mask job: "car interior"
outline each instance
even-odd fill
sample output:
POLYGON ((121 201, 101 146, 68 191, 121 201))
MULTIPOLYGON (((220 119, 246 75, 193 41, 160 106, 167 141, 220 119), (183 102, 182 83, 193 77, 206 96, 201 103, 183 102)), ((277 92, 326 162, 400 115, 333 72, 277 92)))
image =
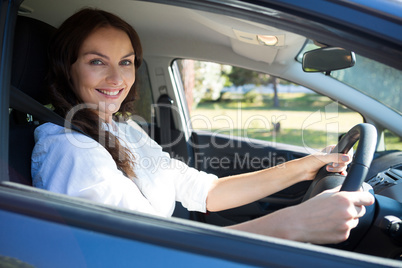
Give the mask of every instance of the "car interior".
MULTIPOLYGON (((380 134, 375 138, 374 159, 367 173, 367 182, 373 187, 375 193, 382 192, 384 196, 393 200, 391 204, 376 214, 402 216, 400 188, 402 179, 402 152, 398 150, 385 150, 382 131, 388 129, 402 133, 402 124, 391 124, 400 120, 400 113, 388 113, 391 120, 381 122, 381 114, 384 108, 367 95, 356 95, 360 102, 355 102, 355 97, 343 83, 312 73, 313 79, 306 81, 300 63, 294 58, 303 48, 308 40, 300 26, 269 21, 273 26, 265 25, 252 19, 248 21, 243 17, 210 13, 203 10, 194 10, 166 5, 160 9, 160 4, 137 1, 131 1, 129 10, 118 10, 119 14, 137 28, 143 43, 145 61, 139 72, 142 91, 138 103, 138 110, 143 113, 132 117, 138 124, 173 157, 177 158, 200 170, 213 173, 220 177, 253 171, 253 167, 240 167, 229 169, 215 169, 212 163, 199 162, 195 156, 224 158, 228 157, 235 162, 235 156, 245 160, 249 155, 262 159, 270 152, 270 161, 266 166, 302 157, 310 153, 303 148, 287 144, 273 144, 254 141, 260 145, 257 149, 242 138, 193 130, 188 125, 189 116, 181 81, 171 74, 178 73, 178 66, 171 59, 191 58, 199 60, 227 62, 240 67, 251 67, 256 71, 262 71, 300 83, 347 106, 351 104, 362 114, 364 121, 374 125, 380 134), (250 36, 256 32, 278 36, 279 46, 273 47, 256 45, 250 36), (214 144, 216 148, 195 145, 214 144), (142 10, 133 16, 130 10, 142 10), (228 146, 232 141, 237 146, 228 146), (326 88, 321 87, 323 83, 328 84, 326 88), (165 45, 164 39, 171 40, 165 45), (152 111, 145 106, 152 106, 152 111), (374 108, 379 112, 373 113, 374 108)), ((9 178, 11 182, 31 186, 30 161, 34 143, 33 132, 39 124, 49 121, 63 126, 65 121, 50 110, 45 85, 47 69, 47 45, 57 26, 69 15, 86 4, 90 5, 91 1, 71 0, 67 4, 35 0, 26 0, 21 7, 15 28, 12 65, 9 118, 9 178)), ((301 203, 312 182, 303 182, 246 206, 217 213, 188 212, 178 204, 174 216, 219 226, 224 226, 256 218, 282 208, 301 203)), ((402 250, 401 243, 396 246, 385 238, 381 238, 387 246, 379 251, 363 246, 357 250, 371 254, 395 258, 402 250)), ((101 7, 112 12, 116 9, 114 1, 102 1, 101 7)), ((357 243, 367 232, 367 227, 353 242, 353 251, 357 247, 357 243)), ((365 237, 365 241, 377 239, 379 229, 365 237)), ((328 37, 328 41, 333 41, 333 37, 328 37)), ((370 222, 374 221, 372 212, 370 222)))
MULTIPOLYGON (((43 106, 49 104, 49 100, 46 96, 45 83, 47 69, 46 54, 47 45, 55 28, 46 23, 28 17, 20 16, 17 21, 15 35, 13 61, 11 101, 10 122, 10 181, 32 186, 30 170, 30 163, 31 153, 34 145, 33 130, 41 123, 50 121, 64 126, 64 121, 58 118, 54 119, 57 115, 43 106)), ((168 115, 167 118, 161 118, 159 126, 139 122, 144 129, 157 141, 163 146, 173 140, 180 140, 171 146, 166 146, 165 150, 193 166, 197 164, 188 160, 195 160, 189 156, 195 153, 185 138, 182 131, 178 130, 174 125, 171 109, 165 104, 170 102, 167 94, 162 94, 158 100, 156 106, 161 115, 168 115)), ((299 203, 305 189, 309 183, 301 183, 291 188, 284 190, 272 198, 283 198, 281 207, 299 203)), ((222 214, 226 217, 221 217, 213 213, 208 220, 211 224, 222 225, 235 223, 238 219, 231 221, 232 217, 239 217, 237 211, 233 214, 229 211, 222 214)), ((252 205, 241 208, 246 216, 241 221, 260 216, 268 212, 252 205)), ((282 149, 274 153, 276 158, 289 160, 304 156, 305 153, 282 149)), ((198 213, 190 213, 181 208, 178 202, 177 216, 205 221, 205 215, 198 213)), ((211 136, 193 133, 193 138, 197 144, 203 144, 210 143, 211 136)), ((242 170, 230 169, 217 174, 222 177, 254 170, 242 168, 242 170)), ((228 143, 228 138, 224 136, 215 138, 214 143, 224 146, 228 143)), ((251 144, 242 143, 242 150, 246 153, 253 149, 251 144)), ((215 157, 223 157, 228 154, 227 150, 214 152, 215 157)), ((203 171, 217 173, 213 168, 206 166, 203 171)), ((204 155, 210 153, 200 148, 196 153, 204 155)), ((256 156, 262 158, 265 152, 261 150, 256 156)), ((142 68, 146 67, 145 63, 142 68)))

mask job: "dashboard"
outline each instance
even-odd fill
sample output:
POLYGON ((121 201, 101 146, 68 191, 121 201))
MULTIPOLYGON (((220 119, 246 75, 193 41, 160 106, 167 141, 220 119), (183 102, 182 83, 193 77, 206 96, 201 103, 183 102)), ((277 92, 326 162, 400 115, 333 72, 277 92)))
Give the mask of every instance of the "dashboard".
POLYGON ((402 203, 402 152, 398 151, 388 153, 374 159, 371 166, 369 173, 365 182, 372 186, 374 193, 391 198, 401 203, 402 203))

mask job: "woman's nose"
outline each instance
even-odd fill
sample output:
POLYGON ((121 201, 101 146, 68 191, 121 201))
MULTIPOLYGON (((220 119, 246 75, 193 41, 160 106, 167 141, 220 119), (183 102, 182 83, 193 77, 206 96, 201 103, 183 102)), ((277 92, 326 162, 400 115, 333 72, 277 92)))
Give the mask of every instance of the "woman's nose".
POLYGON ((106 78, 106 82, 113 85, 121 85, 123 82, 123 77, 121 71, 120 72, 119 68, 113 67, 111 66, 108 71, 107 77, 106 78))

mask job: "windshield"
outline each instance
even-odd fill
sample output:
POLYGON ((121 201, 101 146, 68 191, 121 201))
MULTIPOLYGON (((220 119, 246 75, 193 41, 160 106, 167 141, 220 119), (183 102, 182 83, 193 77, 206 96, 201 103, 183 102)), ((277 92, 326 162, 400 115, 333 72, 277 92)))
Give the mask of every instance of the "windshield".
MULTIPOLYGON (((402 72, 398 70, 370 59, 361 56, 356 54, 356 62, 354 66, 350 68, 331 72, 330 76, 358 90, 382 103, 401 114, 402 114, 402 72)), ((310 50, 320 48, 314 44, 313 41, 308 41, 297 59, 301 62, 302 57, 305 52, 310 50)))

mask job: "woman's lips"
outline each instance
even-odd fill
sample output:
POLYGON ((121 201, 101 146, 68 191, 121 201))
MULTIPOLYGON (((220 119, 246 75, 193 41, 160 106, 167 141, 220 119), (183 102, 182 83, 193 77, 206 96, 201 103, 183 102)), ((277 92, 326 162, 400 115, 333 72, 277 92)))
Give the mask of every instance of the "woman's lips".
POLYGON ((120 95, 120 94, 123 90, 124 89, 109 90, 99 89, 95 89, 102 94, 107 96, 114 97, 120 95))

